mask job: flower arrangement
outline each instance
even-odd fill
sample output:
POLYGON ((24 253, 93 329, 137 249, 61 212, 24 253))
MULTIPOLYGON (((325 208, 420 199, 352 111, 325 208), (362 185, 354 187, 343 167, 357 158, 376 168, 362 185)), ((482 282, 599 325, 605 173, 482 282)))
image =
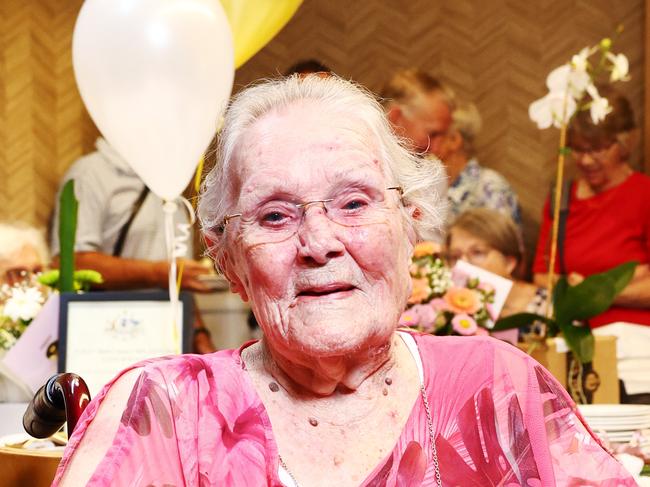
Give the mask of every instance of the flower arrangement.
POLYGON ((5 284, 0 287, 0 350, 9 350, 25 331, 27 327, 36 316, 45 302, 50 293, 49 288, 41 284, 38 279, 38 274, 23 274, 20 281, 11 286, 5 284))
MULTIPOLYGON (((565 156, 570 152, 566 144, 567 129, 569 122, 577 111, 588 110, 594 124, 600 123, 612 109, 608 100, 600 95, 595 82, 604 75, 608 75, 609 82, 628 81, 629 62, 624 54, 614 54, 611 50, 613 41, 609 38, 605 38, 596 45, 584 48, 577 54, 573 55, 569 62, 551 71, 546 81, 549 92, 543 97, 533 102, 529 107, 529 116, 542 130, 553 126, 560 129, 560 136, 554 197, 552 231, 547 290, 547 294, 551 297, 553 289, 556 256, 559 215, 563 181, 565 156)), ((622 27, 618 27, 618 32, 622 32, 622 27)))
POLYGON ((413 286, 411 295, 408 301, 408 308, 401 316, 399 325, 416 328, 420 331, 440 335, 487 335, 496 318, 493 308, 495 288, 487 283, 481 283, 477 278, 468 278, 465 274, 449 269, 438 254, 436 244, 429 242, 421 242, 414 250, 410 271, 413 286))

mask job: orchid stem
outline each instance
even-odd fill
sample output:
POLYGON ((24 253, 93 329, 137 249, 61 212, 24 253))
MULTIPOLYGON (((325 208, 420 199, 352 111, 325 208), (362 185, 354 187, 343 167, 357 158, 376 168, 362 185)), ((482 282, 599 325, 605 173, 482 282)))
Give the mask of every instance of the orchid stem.
MULTIPOLYGON (((568 99, 568 89, 564 97, 562 113, 562 124, 560 130, 560 148, 557 163, 557 171, 554 198, 552 228, 547 289, 547 293, 548 299, 553 300, 553 295, 552 293, 555 279, 555 267, 557 248, 557 241, 559 226, 559 216, 563 185, 567 125, 566 118, 568 99)), ((554 306, 548 306, 546 314, 549 319, 553 317, 554 306)))

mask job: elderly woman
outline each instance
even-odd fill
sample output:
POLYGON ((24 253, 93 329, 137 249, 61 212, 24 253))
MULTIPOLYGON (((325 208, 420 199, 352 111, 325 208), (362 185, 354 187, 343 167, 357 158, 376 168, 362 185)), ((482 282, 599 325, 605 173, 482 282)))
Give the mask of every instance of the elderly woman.
POLYGON ((231 103, 219 145, 217 165, 207 180, 199 209, 211 251, 235 291, 250 303, 265 335, 262 340, 210 355, 177 357, 148 361, 124 372, 91 402, 70 442, 54 485, 297 486, 569 485, 572 481, 602 485, 635 485, 583 423, 566 393, 541 366, 511 346, 489 338, 431 337, 396 331, 396 325, 409 295, 408 260, 416 239, 427 236, 439 222, 435 214, 441 203, 430 191, 441 174, 436 164, 422 164, 398 143, 376 102, 362 90, 337 77, 306 76, 267 82, 243 91, 231 103))
MULTIPOLYGON (((38 229, 22 222, 0 222, 0 299, 5 300, 8 295, 4 292, 10 286, 19 285, 30 280, 33 273, 42 271, 49 261, 49 256, 44 233, 38 229)), ((25 402, 29 400, 32 393, 26 385, 17 381, 15 377, 7 375, 0 371, 0 402, 25 402)), ((0 358, 5 352, 0 349, 0 358)))
POLYGON ((25 278, 27 274, 41 271, 49 262, 49 254, 44 233, 38 229, 21 222, 0 222, 0 284, 5 283, 11 285, 25 278))

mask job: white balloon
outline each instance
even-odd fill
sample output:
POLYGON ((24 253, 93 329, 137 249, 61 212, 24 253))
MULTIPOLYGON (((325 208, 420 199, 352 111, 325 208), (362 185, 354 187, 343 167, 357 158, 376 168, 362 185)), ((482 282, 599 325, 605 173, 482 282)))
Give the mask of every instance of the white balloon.
POLYGON ((72 51, 74 71, 82 98, 92 118, 112 147, 128 162, 154 193, 167 200, 175 199, 188 184, 199 161, 215 133, 232 88, 234 73, 234 54, 232 36, 226 16, 218 0, 86 0, 81 10, 74 30, 72 51))

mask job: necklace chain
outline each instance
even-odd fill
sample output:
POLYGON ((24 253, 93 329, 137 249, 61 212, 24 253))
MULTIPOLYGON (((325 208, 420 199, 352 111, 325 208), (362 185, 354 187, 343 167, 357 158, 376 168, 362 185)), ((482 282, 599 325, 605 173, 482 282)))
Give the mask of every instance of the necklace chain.
POLYGON ((436 481, 438 487, 442 487, 441 477, 440 474, 439 463, 435 441, 434 431, 432 417, 424 385, 422 383, 421 388, 421 394, 427 418, 427 423, 429 431, 429 438, 432 455, 432 461, 434 466, 434 470, 436 481))
MULTIPOLYGON (((438 487, 442 487, 437 450, 435 443, 434 431, 432 417, 424 385, 422 383, 421 388, 421 395, 426 415, 431 453, 435 476, 436 484, 438 487)), ((293 481, 294 487, 300 487, 300 486, 292 472, 289 469, 280 455, 279 456, 279 462, 281 466, 293 481)))

